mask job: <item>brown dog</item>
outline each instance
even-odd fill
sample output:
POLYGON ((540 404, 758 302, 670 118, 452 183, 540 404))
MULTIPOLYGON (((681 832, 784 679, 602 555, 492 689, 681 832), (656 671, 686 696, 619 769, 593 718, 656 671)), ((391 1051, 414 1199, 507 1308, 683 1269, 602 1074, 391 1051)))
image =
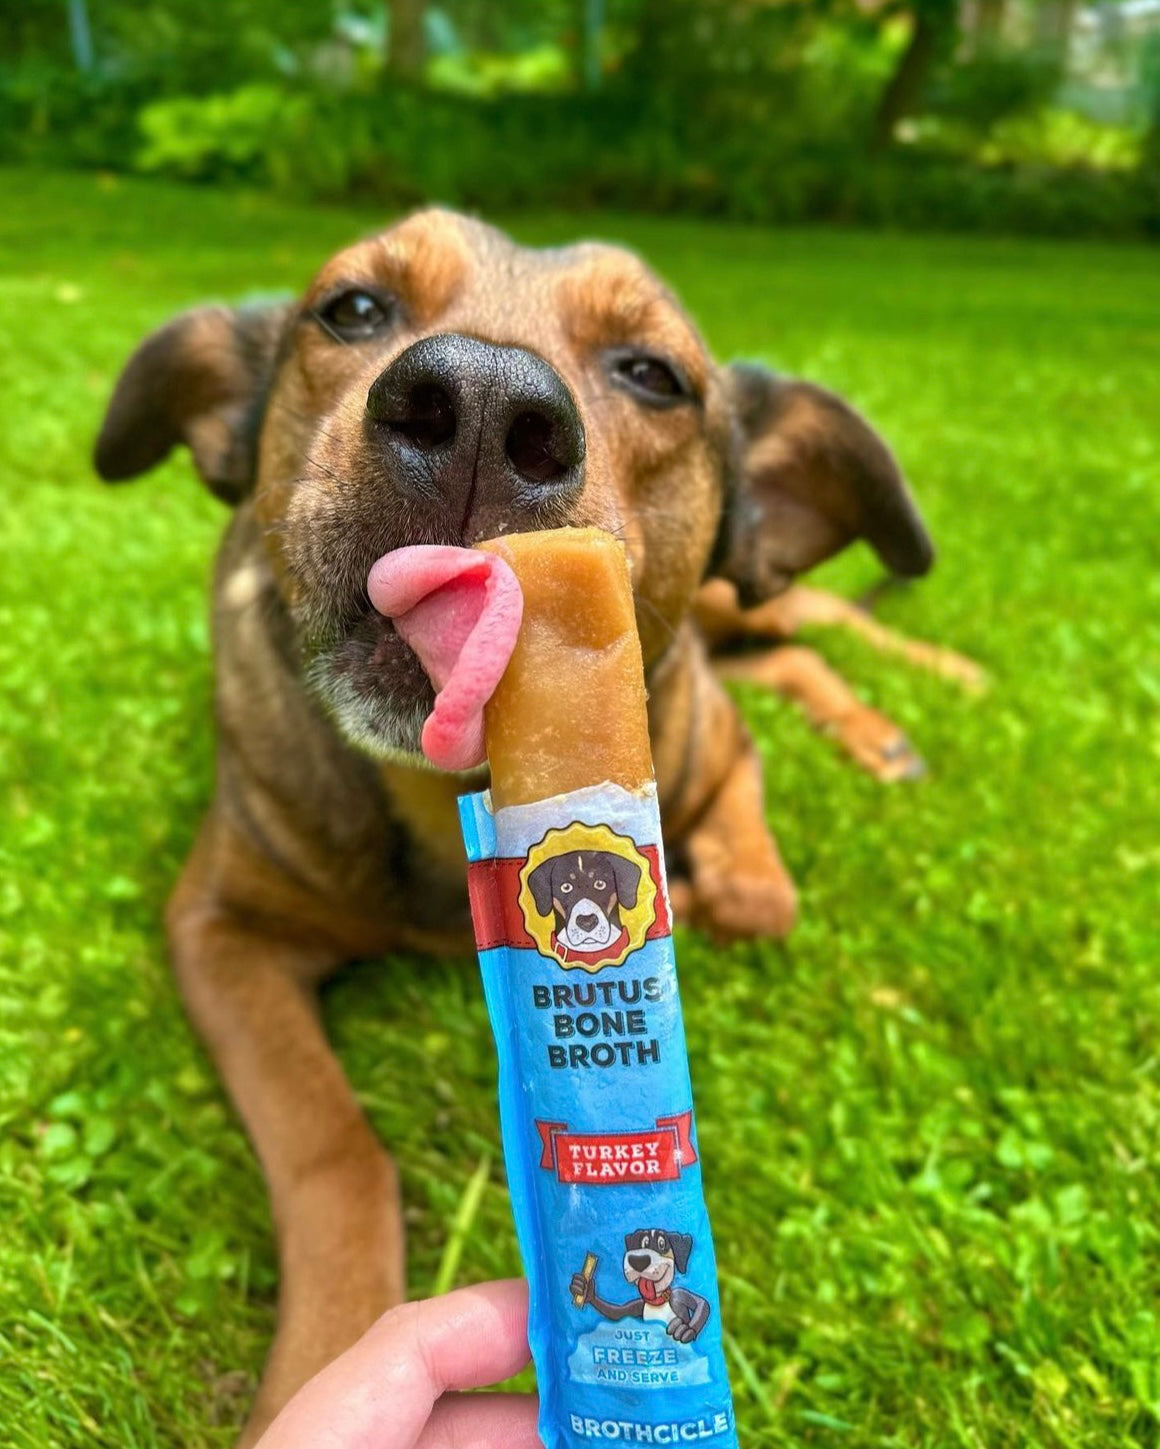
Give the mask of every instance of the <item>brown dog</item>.
POLYGON ((786 589, 795 575, 862 535, 896 573, 920 574, 931 564, 931 547, 892 456, 864 421, 830 393, 750 367, 718 368, 671 295, 632 254, 595 244, 544 253, 522 249, 482 223, 428 210, 332 258, 297 303, 248 312, 205 307, 151 335, 126 366, 95 451, 98 471, 110 481, 140 474, 184 442, 207 485, 236 508, 219 556, 215 600, 217 793, 167 913, 179 987, 252 1137, 269 1183, 282 1263, 279 1329, 243 1443, 251 1443, 293 1391, 404 1294, 403 1232, 395 1170, 361 1113, 320 1028, 313 989, 343 961, 403 948, 463 952, 471 945, 455 796, 480 782, 422 769, 417 738, 433 693, 415 657, 369 603, 365 583, 372 561, 404 543, 468 544, 509 531, 591 523, 621 536, 630 554, 648 685, 653 750, 676 898, 693 918, 724 937, 784 933, 792 921, 795 894, 765 824, 758 758, 690 612, 701 588, 700 617, 718 639, 753 632, 735 603, 757 605, 786 589))

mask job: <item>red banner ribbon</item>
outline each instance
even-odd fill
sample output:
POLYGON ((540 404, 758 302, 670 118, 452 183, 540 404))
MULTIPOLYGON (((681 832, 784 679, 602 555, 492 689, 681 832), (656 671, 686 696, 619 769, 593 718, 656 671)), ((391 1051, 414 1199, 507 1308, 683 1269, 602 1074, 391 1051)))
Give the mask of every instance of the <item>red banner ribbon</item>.
POLYGON ((537 1120, 536 1125, 542 1141, 541 1169, 556 1172, 560 1183, 593 1186, 635 1184, 677 1180, 682 1169, 698 1161, 691 1137, 692 1111, 679 1114, 655 1119, 655 1127, 641 1131, 594 1133, 568 1132, 566 1123, 537 1120))
MULTIPOLYGON (((513 948, 536 950, 536 943, 528 932, 518 904, 520 890, 519 875, 526 862, 521 858, 495 857, 472 862, 468 866, 468 886, 477 950, 482 951, 505 945, 513 948)), ((644 937, 648 940, 670 935, 671 929, 660 884, 661 874, 657 845, 648 844, 637 847, 648 863, 651 877, 656 888, 655 918, 644 937)))

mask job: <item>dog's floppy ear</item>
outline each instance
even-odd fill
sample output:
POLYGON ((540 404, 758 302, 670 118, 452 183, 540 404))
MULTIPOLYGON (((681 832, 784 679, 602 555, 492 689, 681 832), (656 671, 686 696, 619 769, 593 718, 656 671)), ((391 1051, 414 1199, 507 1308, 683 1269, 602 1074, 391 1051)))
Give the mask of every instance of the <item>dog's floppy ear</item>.
POLYGON ((710 572, 734 582, 743 606, 751 606, 781 593, 794 578, 860 537, 867 539, 887 566, 902 576, 925 574, 933 562, 933 547, 895 459, 871 426, 839 397, 811 383, 783 378, 755 364, 733 364, 726 373, 737 433, 737 453, 721 533, 710 572))
POLYGON ((554 915, 552 869, 557 857, 551 857, 536 867, 528 877, 528 883, 538 914, 543 917, 554 915))
POLYGON ((190 447, 195 465, 211 491, 229 503, 238 502, 253 485, 262 412, 292 303, 234 309, 208 305, 185 313, 147 337, 130 358, 116 386, 94 452, 98 475, 111 482, 129 479, 157 465, 180 442, 190 447))
POLYGON ((637 903, 639 887, 642 872, 638 865, 624 857, 614 853, 609 853, 609 859, 616 886, 617 900, 629 910, 634 909, 637 903))
POLYGON ((668 1236, 670 1245, 672 1249, 676 1266, 678 1272, 684 1275, 693 1247, 693 1239, 690 1235, 669 1233, 668 1236))

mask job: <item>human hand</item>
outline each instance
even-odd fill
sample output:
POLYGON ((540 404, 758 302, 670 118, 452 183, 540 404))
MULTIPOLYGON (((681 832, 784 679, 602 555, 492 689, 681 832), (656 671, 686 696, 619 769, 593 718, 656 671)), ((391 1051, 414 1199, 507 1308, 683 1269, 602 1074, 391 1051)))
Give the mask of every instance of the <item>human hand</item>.
POLYGON ((353 1347, 304 1386, 279 1415, 259 1442, 258 1449, 541 1449, 536 1430, 537 1400, 525 1395, 459 1393, 454 1391, 494 1384, 521 1370, 528 1361, 526 1284, 516 1279, 464 1288, 441 1297, 404 1304, 386 1313, 353 1347))

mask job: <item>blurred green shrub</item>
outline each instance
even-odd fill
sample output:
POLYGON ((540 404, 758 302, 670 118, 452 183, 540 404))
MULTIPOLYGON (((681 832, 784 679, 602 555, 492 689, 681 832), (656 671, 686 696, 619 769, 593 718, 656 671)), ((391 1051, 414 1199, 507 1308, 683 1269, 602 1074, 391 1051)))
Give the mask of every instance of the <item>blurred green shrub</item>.
POLYGON ((0 60, 0 160, 86 166, 118 165, 127 169, 138 142, 138 116, 152 89, 144 84, 96 74, 82 74, 74 69, 40 62, 15 66, 0 60))
POLYGON ((151 103, 140 114, 145 143, 135 146, 130 163, 138 169, 193 181, 241 181, 318 199, 360 197, 402 207, 429 199, 496 212, 528 206, 601 207, 684 212, 758 222, 794 223, 815 220, 934 229, 1026 231, 1053 234, 1160 234, 1160 195, 1135 171, 1141 143, 1133 132, 1096 127, 1066 112, 1045 110, 999 123, 971 162, 965 132, 945 123, 915 129, 913 145, 871 162, 846 143, 843 126, 820 119, 799 136, 795 126, 686 129, 660 125, 627 95, 605 96, 597 108, 581 96, 508 95, 501 102, 401 88, 377 95, 339 95, 262 83, 221 95, 151 103))
POLYGON ((292 94, 274 85, 257 83, 225 94, 160 100, 144 107, 139 117, 144 144, 136 153, 135 166, 146 173, 161 173, 192 181, 245 179, 284 188, 294 183, 295 157, 301 157, 304 147, 313 152, 319 141, 311 129, 315 108, 308 94, 292 94))
POLYGON ((1129 172, 1138 167, 1142 159, 1143 139, 1141 132, 1130 127, 1098 124, 1075 112, 1058 108, 1046 107, 1031 114, 1008 117, 993 127, 978 151, 979 160, 988 165, 1026 166, 1043 165, 1064 168, 1093 168, 1099 171, 1129 172))
POLYGON ((943 69, 929 99, 929 110, 940 117, 965 122, 978 136, 1006 118, 1027 113, 1048 104, 1059 85, 1059 69, 1034 52, 1026 53, 989 49, 974 57, 943 69))
POLYGON ((490 98, 507 94, 560 92, 570 89, 573 79, 571 59, 560 46, 542 45, 516 54, 471 51, 447 53, 433 57, 426 66, 426 79, 434 89, 463 95, 490 98))
POLYGON ((921 110, 895 127, 897 144, 876 155, 869 148, 876 110, 905 45, 906 29, 848 5, 636 0, 632 13, 610 0, 608 71, 597 95, 578 90, 575 35, 548 44, 526 10, 523 46, 501 54, 484 31, 466 41, 449 27, 447 44, 429 59, 421 87, 389 81, 381 66, 381 36, 342 41, 323 7, 289 26, 275 0, 222 0, 240 27, 233 50, 216 34, 184 48, 196 0, 171 0, 134 29, 129 7, 118 5, 110 59, 98 76, 81 76, 57 53, 17 64, 0 58, 0 160, 136 170, 193 182, 251 184, 311 199, 363 198, 394 208, 432 199, 491 212, 542 206, 663 211, 776 223, 825 221, 907 227, 1100 235, 1160 234, 1160 60, 1152 60, 1149 131, 1097 124, 1050 102, 1059 74, 1043 61, 987 50, 945 63, 933 76, 921 110))

